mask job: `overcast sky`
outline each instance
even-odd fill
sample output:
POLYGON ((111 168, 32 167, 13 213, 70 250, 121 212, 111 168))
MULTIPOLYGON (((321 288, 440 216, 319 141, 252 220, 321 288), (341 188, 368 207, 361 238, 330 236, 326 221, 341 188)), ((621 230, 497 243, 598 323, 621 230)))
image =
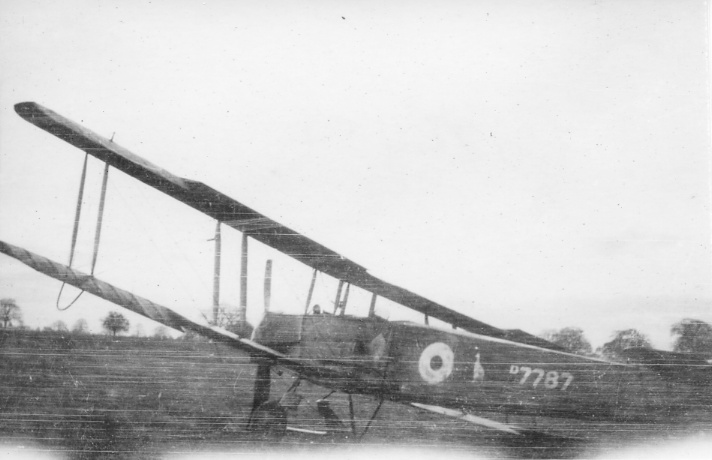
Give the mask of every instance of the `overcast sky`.
MULTIPOLYGON (((607 341, 614 330, 637 327, 658 347, 670 348, 669 326, 687 316, 711 322, 709 47, 707 5, 702 1, 563 1, 325 2, 235 2, 206 0, 161 2, 5 1, 0 8, 0 238, 66 264, 83 153, 19 118, 12 105, 35 100, 178 175, 202 181, 366 266, 372 273, 495 326, 533 332, 568 326, 581 327, 595 346, 607 341)), ((210 308, 214 221, 112 169, 96 276, 152 300, 188 313, 210 308)), ((54 309, 59 283, 1 255, 0 297, 15 297, 31 327, 86 317, 94 330, 112 306, 88 294, 65 313, 54 309)), ((250 262, 250 317, 258 319, 262 306, 262 271, 267 257, 275 259, 274 310, 296 313, 303 309, 311 272, 253 244, 250 262)), ((89 271, 102 165, 91 160, 76 267, 89 271)), ((239 233, 226 229, 222 301, 238 304, 239 233)), ((320 279, 317 300, 328 305, 334 295, 335 284, 320 279)), ((354 293, 352 313, 364 312, 369 302, 364 293, 354 293)), ((379 314, 399 319, 401 312, 380 303, 379 314)), ((156 325, 146 320, 145 333, 156 325)))

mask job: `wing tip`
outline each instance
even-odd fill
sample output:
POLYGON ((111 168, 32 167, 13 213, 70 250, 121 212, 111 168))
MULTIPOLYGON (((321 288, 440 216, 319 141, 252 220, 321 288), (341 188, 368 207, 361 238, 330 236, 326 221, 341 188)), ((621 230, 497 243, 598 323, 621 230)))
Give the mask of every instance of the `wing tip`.
POLYGON ((14 105, 14 108, 17 114, 23 118, 27 119, 36 116, 41 109, 41 106, 34 102, 28 101, 26 102, 21 102, 14 105))

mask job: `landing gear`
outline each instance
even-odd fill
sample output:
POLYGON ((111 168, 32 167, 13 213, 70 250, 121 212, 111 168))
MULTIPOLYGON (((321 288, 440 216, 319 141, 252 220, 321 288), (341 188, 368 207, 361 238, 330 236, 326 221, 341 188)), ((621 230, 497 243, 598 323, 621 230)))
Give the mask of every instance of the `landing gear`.
POLYGON ((326 399, 321 399, 316 402, 317 408, 318 413, 323 419, 326 426, 327 430, 333 433, 338 432, 348 432, 347 428, 344 425, 340 419, 331 407, 329 403, 326 399))
POLYGON ((285 435, 287 428, 287 413, 285 408, 276 400, 271 400, 262 404, 255 409, 252 414, 248 426, 249 430, 260 435, 264 438, 270 440, 279 440, 285 435))
POLYGON ((254 388, 253 407, 247 427, 249 431, 259 435, 266 440, 279 440, 284 436, 287 430, 287 408, 296 408, 299 404, 301 397, 294 392, 299 384, 298 379, 280 400, 270 399, 271 375, 271 367, 270 362, 258 362, 254 388))
POLYGON ((333 434, 343 434, 348 438, 350 434, 354 440, 359 441, 365 436, 377 416, 380 409, 384 401, 382 397, 380 398, 377 406, 366 425, 359 436, 357 432, 353 398, 351 394, 348 394, 349 412, 349 417, 350 427, 347 427, 339 418, 331 407, 327 399, 335 391, 331 391, 329 394, 317 401, 317 408, 319 415, 321 415, 328 431, 333 434))
POLYGON ((383 402, 383 398, 379 398, 378 405, 360 434, 357 430, 353 396, 348 394, 348 407, 349 423, 344 423, 332 408, 327 399, 337 390, 333 390, 325 396, 316 401, 316 410, 323 420, 323 425, 302 427, 288 426, 288 414, 295 415, 303 397, 296 392, 301 382, 301 378, 296 379, 280 399, 270 399, 271 379, 271 363, 267 361, 258 361, 257 370, 254 383, 253 408, 247 426, 247 430, 267 441, 278 441, 289 431, 320 435, 330 435, 334 437, 341 437, 357 442, 365 436, 376 417, 383 402))

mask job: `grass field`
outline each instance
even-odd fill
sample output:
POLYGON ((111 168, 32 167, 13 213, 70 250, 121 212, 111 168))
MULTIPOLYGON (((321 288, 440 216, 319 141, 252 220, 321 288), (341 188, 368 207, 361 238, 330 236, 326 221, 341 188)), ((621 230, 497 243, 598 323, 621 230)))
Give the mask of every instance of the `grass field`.
MULTIPOLYGON (((28 449, 68 458, 124 457, 141 458, 211 455, 237 453, 264 456, 265 452, 279 455, 301 453, 311 456, 319 453, 350 452, 391 449, 399 454, 410 453, 465 455, 469 458, 514 457, 551 457, 590 454, 591 450, 577 451, 558 445, 551 450, 513 444, 498 433, 396 404, 385 403, 367 434, 361 439, 350 434, 318 436, 290 432, 277 442, 260 438, 245 429, 251 405, 255 368, 245 354, 209 342, 166 339, 82 335, 54 332, 20 331, 0 331, 0 447, 0 457, 4 451, 22 452, 28 449)), ((290 426, 320 430, 325 423, 316 411, 315 401, 329 393, 326 389, 303 383, 299 391, 304 398, 299 408, 289 414, 290 426)), ((355 397, 357 434, 361 433, 377 404, 372 398, 355 397)), ((294 376, 273 374, 273 396, 278 397, 294 382, 294 376)), ((348 404, 345 395, 335 394, 329 398, 334 409, 348 425, 348 404)))
MULTIPOLYGON (((209 342, 166 339, 80 335, 42 331, 2 331, 0 335, 0 435, 8 446, 27 446, 76 458, 116 455, 130 457, 203 452, 254 452, 264 449, 287 449, 292 452, 319 446, 326 449, 356 443, 351 435, 325 436, 290 433, 277 443, 263 441, 245 430, 251 404, 255 368, 245 354, 209 342)), ((469 442, 473 435, 481 435, 476 427, 430 415, 399 405, 386 403, 359 446, 384 446, 426 449, 435 447, 476 452, 491 443, 486 440, 477 447, 469 442)), ((290 413, 290 425, 323 430, 323 421, 316 411, 315 401, 328 393, 326 389, 303 383, 299 392, 305 397, 298 410, 290 413)), ((363 429, 377 404, 372 398, 355 397, 358 434, 363 429)), ((273 395, 280 396, 293 381, 294 376, 273 374, 273 395)), ((335 411, 347 422, 348 406, 345 396, 336 394, 329 398, 335 411)))

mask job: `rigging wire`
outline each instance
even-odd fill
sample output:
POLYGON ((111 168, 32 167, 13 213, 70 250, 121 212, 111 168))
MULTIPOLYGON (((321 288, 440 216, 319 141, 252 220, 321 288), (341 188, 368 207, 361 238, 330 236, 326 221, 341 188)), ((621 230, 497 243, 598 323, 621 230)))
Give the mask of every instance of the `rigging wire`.
POLYGON ((102 226, 103 220, 103 216, 109 169, 109 164, 105 163, 102 185, 97 222, 95 232, 95 237, 91 270, 91 275, 93 275, 97 259, 102 226))
MULTIPOLYGON (((83 165, 79 188, 72 236, 70 250, 69 263, 68 265, 71 269, 74 258, 79 227, 86 177, 88 157, 88 153, 86 153, 83 165)), ((97 219, 91 269, 90 275, 93 276, 97 259, 103 218, 103 214, 108 180, 109 164, 105 163, 101 194, 97 219)), ((66 282, 63 282, 58 294, 56 302, 56 308, 60 311, 64 311, 71 307, 81 296, 85 292, 82 290, 66 307, 60 307, 60 301, 66 282)))
POLYGON ((71 243, 69 262, 69 267, 72 266, 75 250, 81 213, 82 205, 86 176, 88 157, 88 153, 86 153, 83 165, 76 207, 73 231, 71 243))
MULTIPOLYGON (((88 153, 85 154, 80 182, 76 207, 73 231, 71 241, 69 261, 68 266, 71 268, 74 257, 79 225, 83 198, 86 175, 88 157, 88 153)), ((56 307, 60 312, 68 309, 77 301, 84 291, 81 291, 67 306, 63 308, 59 305, 62 293, 67 282, 63 282, 60 288, 56 302, 56 307)))

